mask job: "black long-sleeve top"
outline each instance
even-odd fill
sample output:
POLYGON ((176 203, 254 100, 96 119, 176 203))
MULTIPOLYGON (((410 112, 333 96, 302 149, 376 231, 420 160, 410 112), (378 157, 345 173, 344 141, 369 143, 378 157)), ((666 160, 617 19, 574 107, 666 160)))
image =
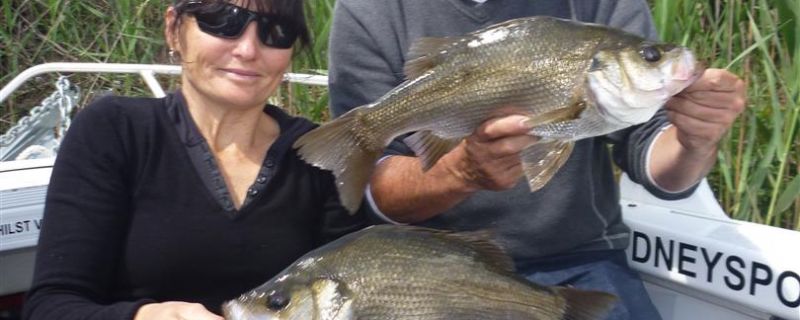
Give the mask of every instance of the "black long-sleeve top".
POLYGON ((24 306, 24 319, 131 319, 140 306, 148 302, 177 301, 200 302, 215 313, 219 311, 221 303, 263 283, 306 252, 345 233, 364 226, 363 215, 351 216, 340 206, 331 174, 313 167, 298 158, 291 146, 298 137, 316 126, 307 120, 289 116, 276 107, 267 105, 264 111, 279 123, 281 134, 267 152, 261 171, 241 208, 233 210, 224 186, 219 186, 220 176, 203 140, 190 118, 180 93, 158 99, 146 98, 106 97, 92 104, 78 114, 60 148, 49 186, 33 281, 24 306))

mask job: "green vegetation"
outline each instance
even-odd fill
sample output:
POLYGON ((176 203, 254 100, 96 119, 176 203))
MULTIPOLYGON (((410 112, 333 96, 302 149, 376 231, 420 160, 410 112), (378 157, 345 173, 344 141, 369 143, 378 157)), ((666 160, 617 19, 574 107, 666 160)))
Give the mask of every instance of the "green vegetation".
MULTIPOLYGON (((708 178, 724 209, 735 218, 800 230, 800 91, 800 3, 796 0, 652 0, 651 4, 655 21, 663 39, 692 47, 711 67, 727 68, 743 77, 748 82, 749 106, 721 146, 718 165, 708 178)), ((162 13, 170 1, 138 0, 105 0, 87 1, 65 0, 0 0, 0 84, 7 84, 12 77, 28 67, 45 62, 60 61, 148 63, 168 63, 163 42, 162 13)), ((291 68, 296 72, 324 74, 326 69, 327 43, 333 0, 309 0, 307 4, 315 44, 298 54, 291 68)), ((277 102, 293 112, 320 121, 328 118, 326 89, 284 84, 277 102)), ((0 107, 0 131, 4 131, 24 113, 51 92, 55 77, 42 76, 29 83, 0 107)), ((138 77, 74 75, 70 79, 82 88, 86 99, 110 91, 120 94, 148 95, 138 77)), ((164 78, 164 85, 173 86, 174 79, 164 78)))
POLYGON ((701 1, 672 0, 668 1, 653 1, 653 14, 662 39, 690 46, 702 57, 707 57, 710 67, 726 68, 740 75, 748 84, 748 109, 740 118, 726 140, 722 143, 717 167, 708 178, 724 209, 735 218, 800 230, 800 133, 800 98, 800 2, 793 0, 755 0, 701 1))

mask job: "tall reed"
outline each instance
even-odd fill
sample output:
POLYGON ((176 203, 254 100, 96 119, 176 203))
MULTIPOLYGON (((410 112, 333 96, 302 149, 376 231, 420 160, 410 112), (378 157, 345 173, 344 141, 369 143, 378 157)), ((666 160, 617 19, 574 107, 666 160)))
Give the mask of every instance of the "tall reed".
POLYGON ((729 69, 744 78, 748 85, 749 107, 737 122, 721 145, 718 165, 709 178, 724 209, 734 218, 796 229, 800 228, 800 161, 799 108, 800 81, 800 2, 793 0, 724 0, 702 1, 673 0, 669 1, 654 1, 653 14, 662 39, 682 43, 698 51, 700 57, 708 57, 710 66, 729 69))

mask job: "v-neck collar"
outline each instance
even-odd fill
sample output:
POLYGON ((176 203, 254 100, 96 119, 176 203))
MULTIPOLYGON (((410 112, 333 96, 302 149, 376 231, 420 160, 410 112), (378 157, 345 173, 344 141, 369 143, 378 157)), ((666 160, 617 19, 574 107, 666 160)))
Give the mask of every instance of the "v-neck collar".
POLYGON ((502 5, 502 0, 488 0, 482 3, 476 2, 472 0, 448 0, 453 6, 465 15, 477 22, 482 23, 488 22, 494 10, 500 5, 502 5))
POLYGON ((278 107, 266 104, 263 111, 277 122, 281 132, 267 151, 258 174, 248 190, 244 201, 238 210, 234 205, 228 187, 218 166, 217 162, 206 141, 191 117, 185 99, 180 90, 168 95, 167 106, 167 111, 175 127, 179 139, 185 147, 194 168, 207 190, 229 218, 236 218, 246 211, 251 203, 262 195, 278 169, 279 162, 283 159, 292 146, 293 141, 313 124, 302 125, 278 107))

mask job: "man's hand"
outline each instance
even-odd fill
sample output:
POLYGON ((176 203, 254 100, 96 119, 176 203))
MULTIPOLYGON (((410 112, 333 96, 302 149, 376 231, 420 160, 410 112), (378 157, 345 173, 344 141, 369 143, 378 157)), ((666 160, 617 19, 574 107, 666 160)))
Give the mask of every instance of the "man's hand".
POLYGON ((670 121, 677 129, 677 139, 688 152, 715 152, 717 144, 730 128, 738 115, 743 112, 746 102, 746 90, 744 82, 737 76, 724 69, 708 69, 698 80, 666 103, 666 107, 670 121))
POLYGON ((730 128, 738 115, 744 110, 746 102, 746 91, 744 82, 734 74, 722 69, 708 69, 698 80, 666 103, 665 107, 670 121, 674 125, 656 140, 650 159, 649 171, 655 183, 664 190, 675 192, 685 190, 704 177, 711 169, 715 162, 718 143, 730 128))
POLYGON ((512 115, 486 121, 469 136, 452 152, 443 158, 450 172, 464 181, 468 191, 489 190, 506 190, 517 184, 523 173, 519 156, 521 151, 536 142, 539 139, 526 133, 531 129, 524 124, 527 117, 518 115, 512 115))
POLYGON ((479 190, 506 190, 517 184, 523 174, 519 157, 521 151, 539 139, 526 133, 531 130, 524 123, 527 117, 516 115, 490 119, 485 122, 455 148, 440 159, 424 174, 419 159, 415 157, 393 156, 386 159, 379 164, 371 180, 370 192, 380 211, 397 222, 420 222, 435 216, 453 207, 479 190))

